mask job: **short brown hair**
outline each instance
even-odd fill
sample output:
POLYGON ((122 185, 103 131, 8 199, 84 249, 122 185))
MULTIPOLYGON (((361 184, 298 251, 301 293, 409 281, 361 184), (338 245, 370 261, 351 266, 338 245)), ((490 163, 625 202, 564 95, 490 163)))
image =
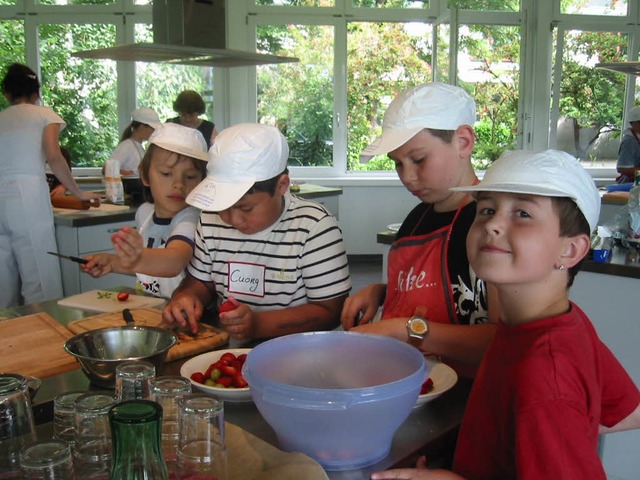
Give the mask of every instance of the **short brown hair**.
MULTIPOLYGON (((558 215, 561 237, 572 237, 581 234, 585 234, 589 236, 591 233, 589 225, 584 215, 573 200, 567 197, 550 197, 554 208, 558 215)), ((581 268, 584 258, 575 265, 568 269, 568 277, 567 288, 571 287, 576 276, 581 268)))
POLYGON ((206 108, 204 101, 200 94, 192 90, 185 90, 179 94, 173 104, 174 111, 178 113, 193 113, 202 114, 205 112, 206 108))

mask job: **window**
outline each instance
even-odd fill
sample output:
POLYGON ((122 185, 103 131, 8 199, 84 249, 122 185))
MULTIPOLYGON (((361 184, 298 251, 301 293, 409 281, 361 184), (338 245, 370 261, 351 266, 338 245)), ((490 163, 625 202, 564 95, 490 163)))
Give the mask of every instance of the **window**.
POLYGON ((67 124, 60 137, 60 143, 71 151, 74 166, 87 166, 102 165, 110 153, 113 145, 117 144, 117 104, 116 83, 117 79, 115 62, 80 60, 69 55, 76 51, 110 46, 115 43, 115 25, 101 24, 43 24, 39 26, 39 47, 41 59, 41 88, 43 103, 51 108, 64 119, 67 124))
MULTIPOLYGON (((1 74, 4 76, 5 69, 12 63, 23 63, 26 61, 25 54, 25 48, 24 25, 22 21, 14 20, 0 20, 0 37, 3 39, 0 43, 0 58, 4 58, 7 63, 3 66, 1 74)), ((0 97, 0 110, 9 106, 8 102, 2 94, 0 97)))

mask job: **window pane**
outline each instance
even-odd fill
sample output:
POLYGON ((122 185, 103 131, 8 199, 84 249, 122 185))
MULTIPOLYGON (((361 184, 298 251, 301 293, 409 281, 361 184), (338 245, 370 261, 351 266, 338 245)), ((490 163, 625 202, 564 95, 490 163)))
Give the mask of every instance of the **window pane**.
POLYGON ((593 15, 605 15, 626 16, 628 7, 627 0, 561 0, 561 13, 570 14, 593 15))
POLYGON ((39 27, 43 103, 50 107, 64 119, 67 125, 60 138, 62 144, 70 150, 75 166, 101 166, 118 142, 116 102, 116 75, 115 62, 102 60, 83 60, 70 56, 72 52, 115 45, 115 26, 98 24, 71 25, 63 24, 44 24, 39 27))
POLYGON ((290 25, 286 26, 270 25, 258 25, 257 30, 257 43, 259 52, 300 58, 300 63, 292 63, 265 65, 257 66, 257 109, 259 122, 279 127, 288 140, 290 151, 289 166, 329 166, 333 164, 333 106, 334 102, 333 89, 333 42, 334 30, 332 26, 290 25))
POLYGON ((255 5, 270 6, 295 6, 318 7, 330 7, 334 6, 334 0, 255 0, 255 5))
MULTIPOLYGON (((165 63, 154 63, 136 62, 136 82, 137 102, 138 106, 153 108, 158 114, 161 120, 165 121, 170 118, 176 117, 177 113, 173 109, 173 103, 179 93, 185 90, 193 90, 197 92, 203 97, 206 107, 205 114, 200 117, 213 121, 213 69, 209 67, 182 65, 176 65, 165 63)), ((135 24, 135 42, 153 42, 152 27, 147 24, 135 24)))
MULTIPOLYGON (((0 73, 0 78, 4 78, 6 70, 11 63, 26 63, 24 32, 24 25, 22 21, 12 20, 0 20, 0 38, 2 38, 2 42, 0 42, 0 58, 2 58, 2 70, 0 73)), ((9 106, 9 102, 5 99, 4 95, 0 95, 0 110, 9 106)))
POLYGON ((518 12, 520 8, 520 0, 453 0, 452 5, 462 9, 482 11, 501 11, 518 12))
POLYGON ((380 134, 385 109, 397 94, 411 87, 431 80, 432 68, 433 42, 431 37, 432 25, 423 23, 375 23, 353 22, 348 25, 347 47, 348 51, 347 65, 348 119, 348 169, 356 171, 369 170, 395 170, 395 165, 385 154, 370 159, 360 157, 363 149, 380 134))
POLYGON ((559 101, 559 114, 555 147, 565 151, 583 160, 588 160, 592 166, 608 166, 615 167, 624 107, 625 75, 607 70, 593 68, 596 63, 627 60, 627 51, 628 39, 625 33, 574 31, 564 32, 564 47, 559 101))
POLYGON ((355 7, 380 8, 398 8, 429 9, 429 0, 352 0, 355 7))
POLYGON ((518 106, 520 30, 518 27, 505 26, 465 25, 460 28, 458 59, 458 78, 461 86, 477 101, 477 121, 474 127, 476 134, 476 145, 473 158, 475 168, 485 168, 505 150, 514 148, 516 143, 518 106))
POLYGON ((16 4, 16 0, 0 0, 0 5, 14 5, 16 4))

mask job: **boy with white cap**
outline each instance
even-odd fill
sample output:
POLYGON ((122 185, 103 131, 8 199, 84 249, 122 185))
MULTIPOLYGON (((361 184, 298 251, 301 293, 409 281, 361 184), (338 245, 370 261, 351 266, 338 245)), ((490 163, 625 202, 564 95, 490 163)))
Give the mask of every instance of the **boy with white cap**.
POLYGON ((475 101, 460 87, 435 82, 414 87, 397 96, 385 112, 381 136, 364 151, 365 155, 387 154, 395 163, 400 179, 407 189, 422 202, 409 213, 399 230, 388 257, 387 283, 370 285, 346 300, 341 317, 343 328, 366 333, 378 333, 411 342, 426 353, 440 356, 464 376, 472 376, 495 330, 495 326, 489 322, 487 286, 469 268, 465 247, 466 235, 475 215, 475 204, 468 194, 449 191, 451 187, 473 185, 477 180, 471 161, 475 140, 473 126, 476 114, 475 101), (381 304, 383 321, 370 323, 381 304), (360 314, 359 326, 354 327, 360 314))
POLYGON ((620 175, 616 180, 617 183, 623 183, 634 182, 636 172, 640 167, 640 106, 635 106, 628 112, 627 119, 630 126, 623 133, 618 152, 617 166, 617 171, 620 175))
POLYGON ((561 151, 548 150, 538 153, 521 151, 505 152, 490 168, 479 185, 454 189, 463 192, 474 192, 478 212, 467 239, 467 250, 472 267, 480 277, 497 287, 502 320, 476 376, 458 437, 452 472, 426 469, 426 459, 419 460, 419 468, 375 473, 371 479, 484 479, 495 478, 542 479, 606 479, 597 451, 599 434, 640 427, 640 392, 618 361, 600 340, 588 318, 568 297, 568 290, 590 246, 590 234, 596 228, 600 207, 600 197, 592 179, 575 158, 561 151))
POLYGON ((223 130, 217 137, 209 152, 208 177, 187 197, 187 202, 203 211, 198 225, 194 255, 187 269, 188 275, 163 311, 166 323, 189 326, 195 333, 204 308, 215 302, 220 308, 220 320, 233 339, 241 341, 274 337, 297 332, 332 329, 338 325, 342 305, 351 287, 347 259, 340 229, 334 217, 319 204, 290 195, 287 165, 289 150, 286 140, 276 127, 257 124, 239 124, 223 130))
POLYGON ((162 124, 157 126, 149 141, 149 147, 140 165, 140 174, 146 200, 136 211, 136 228, 126 226, 111 237, 116 254, 105 253, 85 256, 89 263, 82 265, 82 270, 95 277, 100 277, 112 272, 116 273, 135 274, 141 287, 146 293, 169 298, 184 276, 184 270, 193 255, 195 230, 200 211, 186 203, 187 196, 205 176, 208 157, 205 139, 199 131, 176 124, 162 124))

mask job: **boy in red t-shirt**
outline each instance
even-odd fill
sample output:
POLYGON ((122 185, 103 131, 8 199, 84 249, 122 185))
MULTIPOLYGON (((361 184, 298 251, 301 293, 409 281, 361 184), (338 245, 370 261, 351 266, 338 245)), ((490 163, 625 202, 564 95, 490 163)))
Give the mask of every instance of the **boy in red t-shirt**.
POLYGON ((502 321, 477 373, 459 434, 452 472, 427 469, 425 458, 420 460, 416 469, 394 470, 372 474, 372 479, 556 479, 606 479, 605 473, 597 453, 598 434, 640 427, 640 392, 624 369, 598 337, 589 319, 568 297, 568 290, 590 246, 590 233, 596 228, 600 207, 600 197, 592 179, 575 158, 563 152, 548 150, 544 152, 507 152, 493 164, 479 185, 454 189, 475 194, 477 205, 476 218, 466 239, 470 263, 479 276, 497 287, 502 321))

